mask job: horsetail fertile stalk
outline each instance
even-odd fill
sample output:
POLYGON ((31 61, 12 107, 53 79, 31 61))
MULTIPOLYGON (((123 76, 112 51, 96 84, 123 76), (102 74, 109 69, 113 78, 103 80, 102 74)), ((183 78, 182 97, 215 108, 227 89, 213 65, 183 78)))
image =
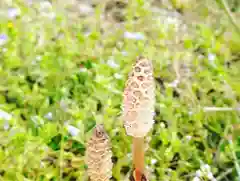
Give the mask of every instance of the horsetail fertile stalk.
POLYGON ((98 124, 93 131, 92 137, 91 137, 87 143, 86 154, 86 163, 88 166, 88 175, 91 181, 109 181, 112 175, 112 170, 113 164, 111 159, 112 155, 111 146, 109 138, 107 134, 104 129, 103 124, 98 124))
POLYGON ((143 57, 138 57, 135 64, 134 64, 130 73, 127 80, 124 91, 123 104, 123 117, 124 125, 127 135, 132 136, 133 138, 133 155, 134 173, 134 177, 135 181, 140 181, 144 180, 145 176, 144 171, 144 138, 151 129, 154 123, 153 118, 154 114, 155 94, 155 87, 153 75, 153 69, 152 62, 147 59, 143 57))

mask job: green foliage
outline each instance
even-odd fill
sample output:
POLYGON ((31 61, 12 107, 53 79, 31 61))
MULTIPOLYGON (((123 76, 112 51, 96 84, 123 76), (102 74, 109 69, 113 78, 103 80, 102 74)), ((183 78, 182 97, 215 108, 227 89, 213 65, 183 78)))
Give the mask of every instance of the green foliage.
MULTIPOLYGON (((41 9, 41 2, 28 5, 22 1, 15 1, 13 7, 21 9, 21 14, 12 20, 8 17, 1 18, 0 34, 8 37, 0 46, 0 180, 34 180, 38 181, 71 180, 87 180, 85 162, 84 164, 85 143, 96 123, 103 123, 110 137, 112 144, 114 166, 113 171, 113 178, 120 181, 125 179, 131 168, 132 158, 128 156, 131 152, 131 139, 126 136, 120 116, 123 90, 127 75, 136 56, 141 54, 153 60, 157 91, 156 113, 154 128, 148 136, 148 149, 146 153, 146 159, 150 181, 168 180, 179 181, 191 180, 195 177, 196 173, 204 163, 210 165, 212 173, 219 181, 238 180, 239 175, 240 143, 239 127, 240 71, 239 55, 240 45, 239 35, 230 30, 228 23, 221 23, 216 29, 201 21, 195 26, 188 25, 183 37, 181 27, 178 23, 178 18, 153 14, 149 1, 138 0, 121 7, 124 18, 124 24, 110 21, 111 23, 101 19, 104 10, 100 4, 95 7, 95 13, 90 17, 67 17, 65 11, 59 10, 54 5, 48 13, 41 9), (138 32, 131 37, 125 33, 138 32), (230 108, 223 112, 217 108, 230 108), (209 112, 209 107, 217 109, 209 112)), ((186 4, 177 4, 180 9, 187 7, 191 8, 186 4)))

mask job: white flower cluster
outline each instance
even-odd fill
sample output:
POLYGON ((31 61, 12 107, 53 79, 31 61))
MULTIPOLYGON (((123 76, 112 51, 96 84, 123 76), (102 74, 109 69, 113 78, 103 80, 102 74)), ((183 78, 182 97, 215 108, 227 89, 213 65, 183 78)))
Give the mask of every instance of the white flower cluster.
POLYGON ((56 16, 55 12, 53 10, 52 5, 51 3, 47 1, 44 1, 40 3, 40 8, 39 8, 41 16, 44 17, 51 19, 54 19, 56 16))
POLYGON ((21 10, 18 8, 9 8, 8 11, 8 15, 9 19, 14 19, 19 16, 21 15, 21 10))
MULTIPOLYGON (((80 129, 70 124, 70 121, 69 120, 64 123, 65 127, 70 135, 73 137, 75 137, 79 135, 80 131, 80 129)), ((80 122, 79 125, 80 127, 80 122)))
POLYGON ((217 181, 212 172, 211 173, 211 169, 209 165, 208 164, 205 164, 201 165, 200 169, 196 171, 195 178, 194 176, 193 181, 201 181, 207 179, 210 181, 217 181))
POLYGON ((9 121, 10 120, 12 119, 12 115, 0 109, 0 119, 9 121))
POLYGON ((2 46, 7 43, 8 39, 8 36, 5 34, 0 34, 0 46, 2 46))
POLYGON ((9 123, 9 122, 12 118, 12 115, 0 109, 0 121, 3 120, 4 121, 3 128, 4 130, 8 130, 10 126, 9 123))
POLYGON ((144 40, 145 38, 144 34, 143 34, 140 32, 124 32, 124 38, 129 39, 140 40, 144 40))

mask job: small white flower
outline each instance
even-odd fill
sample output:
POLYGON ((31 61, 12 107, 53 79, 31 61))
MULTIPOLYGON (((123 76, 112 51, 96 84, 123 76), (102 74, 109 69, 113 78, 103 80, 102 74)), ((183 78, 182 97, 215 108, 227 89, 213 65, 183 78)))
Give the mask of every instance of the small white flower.
MULTIPOLYGON (((156 115, 156 112, 154 112, 156 111, 152 112, 153 117, 157 116, 156 115)), ((155 124, 155 120, 153 120, 154 122, 155 124)))
POLYGON ((215 60, 216 59, 216 55, 211 53, 209 53, 208 56, 208 60, 211 62, 215 60))
POLYGON ((201 166, 201 170, 208 173, 208 171, 209 173, 211 169, 209 165, 207 164, 205 164, 201 166))
POLYGON ((198 59, 200 60, 204 59, 204 55, 200 54, 199 56, 198 54, 198 59))
POLYGON ((202 171, 201 170, 197 170, 196 173, 197 178, 198 177, 202 177, 203 175, 202 171))
POLYGON ((53 12, 42 12, 41 14, 42 16, 50 19, 54 19, 56 16, 57 15, 53 12))
POLYGON ((69 124, 70 120, 66 120, 65 122, 64 120, 64 126, 66 126, 66 128, 69 124))
POLYGON ((14 19, 15 18, 21 14, 21 10, 18 8, 9 8, 8 11, 8 16, 10 19, 14 19))
POLYGON ((44 162, 40 161, 40 168, 44 168, 45 165, 44 162))
POLYGON ((87 72, 87 68, 83 67, 84 68, 80 68, 80 72, 87 72))
POLYGON ((205 164, 204 167, 208 172, 212 169, 211 168, 208 164, 205 164))
POLYGON ((47 113, 44 117, 45 118, 49 120, 52 120, 53 116, 52 112, 47 113))
POLYGON ((214 178, 213 174, 211 173, 213 172, 209 172, 207 175, 207 178, 211 180, 215 179, 214 178))
POLYGON ((86 15, 90 14, 94 12, 92 7, 87 4, 80 4, 79 6, 79 10, 81 15, 86 15))
POLYGON ((152 166, 153 165, 157 163, 157 160, 156 159, 152 159, 151 162, 152 166))
POLYGON ((3 127, 5 129, 3 130, 8 130, 9 128, 10 127, 8 122, 6 121, 3 127))
POLYGON ((145 39, 145 36, 140 32, 124 32, 124 37, 128 39, 143 40, 145 39))
POLYGON ((123 76, 121 74, 115 73, 114 76, 116 79, 122 79, 123 76))
POLYGON ((188 112, 189 115, 193 115, 193 112, 191 111, 188 112))
POLYGON ((146 142, 149 143, 151 141, 152 137, 151 136, 147 136, 149 137, 146 137, 146 142))
POLYGON ((85 31, 84 34, 86 37, 90 36, 91 35, 91 31, 87 30, 89 31, 85 31))
POLYGON ((176 88, 180 82, 178 79, 175 79, 175 80, 167 85, 170 87, 176 88))
POLYGON ((165 125, 162 121, 160 124, 160 127, 164 129, 165 127, 165 125))
POLYGON ((52 8, 52 4, 48 1, 44 1, 40 3, 40 9, 43 10, 51 10, 52 8))
POLYGON ((192 136, 191 135, 187 135, 186 138, 186 140, 190 141, 192 138, 192 136))
POLYGON ((54 19, 56 16, 55 12, 53 12, 52 5, 51 3, 47 1, 44 1, 40 3, 40 12, 41 16, 51 19, 54 19))
POLYGON ((41 61, 42 59, 42 57, 38 55, 39 56, 35 56, 37 57, 32 61, 33 66, 34 65, 41 61))
POLYGON ((0 46, 4 45, 8 40, 8 36, 5 34, 0 34, 0 46))
POLYGON ((36 60, 39 61, 43 60, 42 59, 42 58, 39 54, 37 57, 36 55, 36 60))
POLYGON ((8 121, 12 119, 12 115, 2 110, 0 110, 0 119, 2 119, 8 121))
POLYGON ((68 131, 71 135, 72 136, 77 136, 79 134, 80 130, 77 128, 71 125, 67 125, 67 129, 68 131))
POLYGON ((4 53, 7 52, 8 49, 7 48, 3 48, 2 50, 4 53))
POLYGON ((67 111, 68 107, 68 106, 65 100, 63 99, 61 99, 60 104, 61 109, 64 109, 62 110, 67 111))
POLYGON ((193 180, 194 181, 200 181, 202 180, 198 177, 194 177, 193 180))
POLYGON ((209 54, 208 55, 208 59, 210 64, 215 67, 216 66, 215 62, 216 58, 216 55, 211 53, 209 54))
POLYGON ((175 25, 179 24, 179 22, 177 18, 169 17, 167 17, 164 21, 165 24, 166 22, 166 25, 172 25, 170 24, 175 25))
POLYGON ((107 62, 108 65, 113 68, 118 68, 119 66, 113 59, 109 59, 107 62))
POLYGON ((124 56, 127 56, 129 54, 125 51, 123 51, 120 53, 124 56))
POLYGON ((53 12, 48 13, 48 16, 46 16, 50 19, 54 19, 56 16, 57 15, 53 12))

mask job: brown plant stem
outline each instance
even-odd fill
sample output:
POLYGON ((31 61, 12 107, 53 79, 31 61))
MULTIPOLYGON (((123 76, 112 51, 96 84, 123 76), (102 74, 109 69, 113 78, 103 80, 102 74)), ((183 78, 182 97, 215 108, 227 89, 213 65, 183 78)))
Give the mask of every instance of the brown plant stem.
POLYGON ((141 177, 143 173, 144 175, 144 139, 143 137, 141 138, 134 137, 133 140, 133 163, 135 170, 136 181, 141 181, 141 177))

